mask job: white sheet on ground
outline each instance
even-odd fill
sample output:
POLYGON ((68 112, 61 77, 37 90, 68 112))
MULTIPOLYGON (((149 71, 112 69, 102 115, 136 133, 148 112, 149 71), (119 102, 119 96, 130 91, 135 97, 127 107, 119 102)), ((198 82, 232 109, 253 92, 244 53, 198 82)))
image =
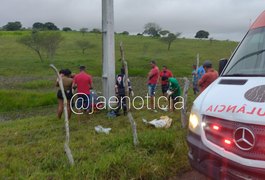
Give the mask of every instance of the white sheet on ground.
POLYGON ((148 122, 146 119, 142 119, 144 123, 153 125, 154 126, 157 128, 169 128, 171 126, 172 120, 172 119, 167 116, 161 116, 160 119, 155 119, 151 121, 148 122))

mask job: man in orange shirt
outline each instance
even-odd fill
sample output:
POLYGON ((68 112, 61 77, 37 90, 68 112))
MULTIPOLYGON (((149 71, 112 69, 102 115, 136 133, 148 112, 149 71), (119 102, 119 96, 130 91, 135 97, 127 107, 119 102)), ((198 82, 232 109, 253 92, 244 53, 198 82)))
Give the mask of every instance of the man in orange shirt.
POLYGON ((219 76, 217 71, 212 68, 212 63, 208 60, 204 62, 203 66, 205 70, 206 73, 205 73, 199 81, 198 84, 200 88, 200 93, 204 91, 210 84, 218 78, 218 76, 219 76))

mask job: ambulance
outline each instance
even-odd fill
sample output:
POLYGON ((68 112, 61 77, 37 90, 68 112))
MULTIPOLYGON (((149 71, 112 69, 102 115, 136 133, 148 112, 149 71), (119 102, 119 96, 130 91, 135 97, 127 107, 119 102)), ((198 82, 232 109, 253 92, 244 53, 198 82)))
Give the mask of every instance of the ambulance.
POLYGON ((187 141, 189 148, 188 156, 191 166, 212 179, 265 179, 265 10, 251 26, 249 30, 232 55, 229 60, 221 60, 219 64, 219 71, 221 73, 218 79, 213 82, 210 86, 199 95, 193 103, 189 119, 189 131, 187 141))

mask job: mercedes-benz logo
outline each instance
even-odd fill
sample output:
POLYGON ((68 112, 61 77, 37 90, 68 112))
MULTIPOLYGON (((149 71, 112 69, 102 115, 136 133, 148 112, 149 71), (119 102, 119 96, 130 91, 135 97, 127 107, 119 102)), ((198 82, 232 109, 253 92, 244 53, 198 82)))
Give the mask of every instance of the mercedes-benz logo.
POLYGON ((255 137, 251 130, 245 127, 240 127, 236 129, 234 133, 234 141, 237 147, 242 150, 246 151, 250 150, 254 147, 255 143, 255 137))

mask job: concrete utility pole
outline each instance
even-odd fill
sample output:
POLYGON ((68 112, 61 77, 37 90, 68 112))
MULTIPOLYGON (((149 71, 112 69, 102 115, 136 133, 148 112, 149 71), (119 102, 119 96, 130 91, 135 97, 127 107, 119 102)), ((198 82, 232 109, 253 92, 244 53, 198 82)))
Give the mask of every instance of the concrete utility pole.
POLYGON ((108 101, 110 97, 115 95, 115 91, 114 87, 115 83, 115 51, 114 30, 114 15, 113 0, 102 0, 102 25, 103 47, 102 56, 103 72, 102 76, 103 80, 103 95, 108 101))

